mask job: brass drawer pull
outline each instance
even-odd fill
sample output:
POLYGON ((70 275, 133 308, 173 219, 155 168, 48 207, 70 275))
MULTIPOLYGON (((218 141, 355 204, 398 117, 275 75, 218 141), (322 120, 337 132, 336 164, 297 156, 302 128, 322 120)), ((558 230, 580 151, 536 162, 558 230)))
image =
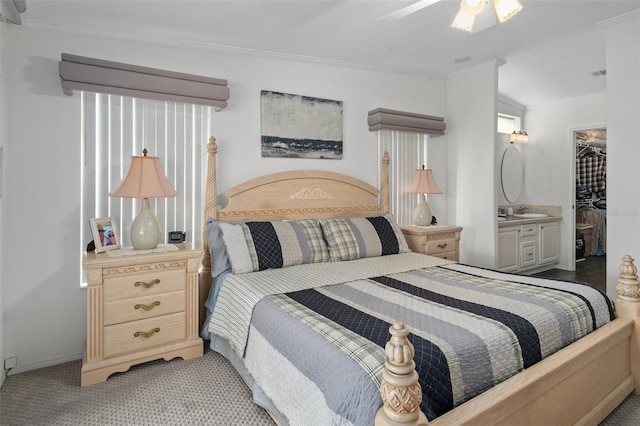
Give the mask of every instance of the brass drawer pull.
POLYGON ((141 336, 145 338, 149 338, 150 337, 154 334, 160 331, 160 329, 161 328, 157 327, 148 332, 138 331, 134 333, 134 337, 138 337, 141 336))
POLYGON ((138 309, 143 309, 146 311, 148 311, 152 309, 156 306, 158 306, 162 303, 159 301, 154 301, 154 302, 148 305, 142 304, 136 304, 134 308, 137 310, 138 309))
POLYGON ((135 282, 134 286, 137 287, 143 286, 144 288, 148 288, 152 287, 152 286, 160 283, 160 279, 155 279, 148 283, 141 281, 139 281, 135 282))
POLYGON ((437 247, 441 249, 443 249, 447 247, 447 243, 443 243, 445 244, 438 244, 437 247))

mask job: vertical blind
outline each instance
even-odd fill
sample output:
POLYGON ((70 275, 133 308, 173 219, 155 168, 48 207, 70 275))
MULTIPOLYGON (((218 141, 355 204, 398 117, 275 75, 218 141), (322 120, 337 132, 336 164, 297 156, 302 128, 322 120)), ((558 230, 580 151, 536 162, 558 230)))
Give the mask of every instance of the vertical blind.
POLYGON ((380 163, 385 150, 390 154, 389 174, 390 186, 389 191, 390 211, 401 226, 412 225, 414 211, 417 205, 417 194, 409 194, 404 191, 413 179, 416 170, 427 164, 427 145, 429 138, 428 134, 391 130, 377 130, 374 134, 377 139, 377 154, 376 169, 377 183, 381 178, 381 170, 380 163))
POLYGON ((202 246, 202 220, 204 184, 206 169, 206 143, 211 132, 212 107, 208 106, 152 100, 88 92, 82 92, 83 127, 82 132, 83 163, 82 174, 82 219, 81 238, 83 248, 92 238, 88 219, 96 217, 114 217, 119 225, 120 241, 123 247, 130 247, 129 228, 139 209, 141 200, 109 197, 108 192, 118 184, 129 166, 131 155, 141 155, 144 148, 148 149, 148 155, 159 157, 169 180, 178 193, 177 197, 149 200, 164 234, 161 243, 166 242, 167 231, 186 231, 186 239, 198 247, 202 246))

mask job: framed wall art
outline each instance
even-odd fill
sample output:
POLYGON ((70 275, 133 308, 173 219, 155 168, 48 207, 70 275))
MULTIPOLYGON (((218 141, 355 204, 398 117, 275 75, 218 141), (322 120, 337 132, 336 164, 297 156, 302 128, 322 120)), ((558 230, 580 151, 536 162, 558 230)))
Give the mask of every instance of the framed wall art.
POLYGON ((90 224, 95 246, 95 252, 97 253, 120 248, 121 244, 119 238, 118 225, 116 219, 113 217, 104 217, 102 218, 94 218, 90 219, 90 224))
POLYGON ((261 94, 261 147, 262 157, 306 158, 319 159, 342 159, 343 151, 343 102, 339 101, 263 90, 261 94))

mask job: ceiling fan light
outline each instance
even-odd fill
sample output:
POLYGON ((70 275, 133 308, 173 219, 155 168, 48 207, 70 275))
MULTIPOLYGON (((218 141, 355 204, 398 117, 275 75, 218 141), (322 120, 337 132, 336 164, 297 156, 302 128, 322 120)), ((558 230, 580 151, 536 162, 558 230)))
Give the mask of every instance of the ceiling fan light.
POLYGON ((461 6, 460 10, 470 15, 476 15, 481 12, 484 7, 486 0, 461 0, 461 6))
POLYGON ((522 8, 522 6, 518 0, 492 0, 498 20, 502 23, 509 19, 519 12, 522 8))
POLYGON ((475 16, 472 14, 465 13, 463 10, 460 10, 456 16, 451 26, 455 28, 471 32, 474 22, 475 16))

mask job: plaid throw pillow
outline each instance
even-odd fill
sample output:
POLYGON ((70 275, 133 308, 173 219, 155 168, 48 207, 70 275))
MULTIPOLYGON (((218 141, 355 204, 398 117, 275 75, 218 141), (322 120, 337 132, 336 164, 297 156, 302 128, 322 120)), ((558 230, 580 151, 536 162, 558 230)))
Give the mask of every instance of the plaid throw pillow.
POLYGON ((320 224, 329 248, 330 261, 352 260, 360 258, 411 252, 400 229, 390 213, 382 216, 339 219, 321 219, 320 224))
POLYGON ((300 220, 296 221, 290 221, 223 223, 219 224, 233 273, 237 274, 258 271, 273 268, 281 268, 296 265, 329 261, 328 252, 326 244, 322 236, 322 231, 317 220, 300 220))

